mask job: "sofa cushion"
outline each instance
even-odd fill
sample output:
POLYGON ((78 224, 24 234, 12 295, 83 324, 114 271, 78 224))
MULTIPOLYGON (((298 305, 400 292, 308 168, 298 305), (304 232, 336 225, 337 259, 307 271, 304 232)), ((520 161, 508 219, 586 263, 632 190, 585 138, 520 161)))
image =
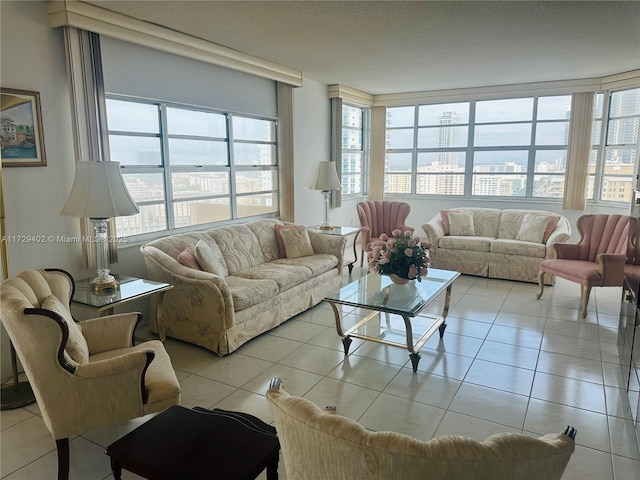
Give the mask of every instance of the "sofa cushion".
POLYGON ((540 216, 545 216, 549 218, 541 243, 545 243, 556 228, 560 219, 559 215, 544 211, 532 210, 504 209, 501 216, 499 228, 496 237, 504 239, 515 239, 521 227, 525 215, 534 214, 540 216))
POLYGON ((443 248, 451 250, 464 250, 482 252, 490 252, 491 243, 494 239, 489 237, 469 236, 445 236, 440 239, 439 248, 443 248))
POLYGON ((201 267, 201 269, 210 273, 221 276, 227 276, 228 272, 224 263, 224 259, 220 250, 215 243, 211 245, 201 239, 195 246, 195 257, 197 262, 201 267))
POLYGON ((282 225, 282 221, 275 219, 263 219, 246 223, 247 227, 255 234, 262 249, 265 261, 271 261, 280 258, 278 242, 276 236, 274 227, 277 225, 282 225))
POLYGON ((332 254, 314 254, 316 255, 296 258, 294 259, 287 259, 285 258, 277 260, 271 263, 306 267, 310 269, 313 276, 315 276, 328 271, 336 267, 338 260, 336 256, 332 254))
POLYGON ((214 228, 208 231, 209 235, 213 238, 221 251, 227 267, 229 274, 261 264, 266 261, 261 247, 255 234, 245 224, 214 228))
POLYGON ((81 328, 73 319, 69 310, 58 298, 53 295, 48 295, 41 305, 42 309, 48 310, 58 314, 67 325, 69 333, 69 336, 65 347, 65 351, 71 359, 80 364, 84 364, 88 362, 89 358, 89 351, 87 343, 82 333, 81 328))
POLYGON ((496 239, 491 243, 490 252, 503 254, 525 256, 523 257, 541 258, 545 258, 547 251, 546 245, 541 243, 536 243, 532 242, 507 239, 496 239))
POLYGON ((313 255, 314 253, 308 234, 306 227, 294 227, 296 228, 284 229, 280 231, 284 245, 287 259, 291 259, 313 255))
POLYGON ((450 228, 448 216, 450 212, 468 212, 472 214, 475 235, 486 237, 496 237, 501 219, 502 210, 491 208, 464 207, 462 208, 455 208, 447 210, 441 210, 440 215, 442 222, 445 235, 450 235, 450 228))
POLYGON ((473 219, 472 214, 468 212, 449 212, 448 216, 449 220, 450 230, 450 235, 457 236, 474 236, 475 234, 473 219))
POLYGON ((538 215, 531 213, 529 213, 524 216, 518 232, 516 235, 516 240, 518 240, 536 243, 541 243, 549 221, 549 217, 547 216, 538 215))
POLYGON ((279 252, 279 258, 287 258, 285 246, 283 238, 281 234, 281 230, 302 227, 299 225, 292 224, 290 225, 275 225, 274 228, 275 233, 278 244, 279 252))
POLYGON ((240 277, 235 275, 232 275, 225 278, 234 303, 234 311, 238 311, 260 303, 277 295, 279 289, 278 285, 274 280, 266 279, 252 279, 240 277))
POLYGON ((194 269, 199 270, 203 270, 197 260, 195 253, 195 248, 193 244, 188 244, 182 252, 178 255, 177 259, 181 264, 194 269))
POLYGON ((302 266, 281 264, 274 261, 266 263, 253 267, 235 272, 234 276, 245 278, 265 280, 266 279, 276 281, 280 292, 286 290, 307 280, 313 276, 312 272, 309 268, 302 266))

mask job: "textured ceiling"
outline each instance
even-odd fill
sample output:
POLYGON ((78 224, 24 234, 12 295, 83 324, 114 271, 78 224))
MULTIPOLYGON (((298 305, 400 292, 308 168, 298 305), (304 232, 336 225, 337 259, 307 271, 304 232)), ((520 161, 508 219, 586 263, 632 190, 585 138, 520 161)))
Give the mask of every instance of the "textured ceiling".
POLYGON ((560 1, 500 1, 496 2, 420 1, 279 1, 102 1, 87 2, 133 17, 163 26, 249 54, 303 71, 304 76, 328 84, 338 83, 374 94, 395 93, 596 77, 640 69, 640 2, 560 1))

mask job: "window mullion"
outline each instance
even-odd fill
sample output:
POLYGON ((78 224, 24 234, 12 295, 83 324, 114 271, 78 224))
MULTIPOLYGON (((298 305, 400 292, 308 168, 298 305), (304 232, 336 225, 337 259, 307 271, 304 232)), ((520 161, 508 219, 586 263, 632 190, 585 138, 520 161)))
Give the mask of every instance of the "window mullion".
POLYGON ((236 181, 235 183, 236 174, 233 144, 234 146, 233 125, 233 114, 227 114, 227 153, 228 157, 229 179, 230 204, 231 210, 231 218, 235 219, 238 218, 238 211, 236 193, 236 181))
POLYGON ((173 196, 172 173, 169 151, 167 119, 166 104, 162 103, 159 105, 160 121, 161 157, 164 174, 165 198, 165 212, 167 220, 167 228, 171 229, 175 228, 175 224, 173 204, 173 196))

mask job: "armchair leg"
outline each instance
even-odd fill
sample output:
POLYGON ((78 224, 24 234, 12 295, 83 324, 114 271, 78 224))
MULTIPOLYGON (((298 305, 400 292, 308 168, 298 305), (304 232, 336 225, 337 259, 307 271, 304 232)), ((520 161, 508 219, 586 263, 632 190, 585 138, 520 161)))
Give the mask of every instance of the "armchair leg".
POLYGON ((581 286, 582 300, 582 313, 581 311, 582 318, 586 318, 587 314, 587 306, 589 301, 591 289, 591 286, 581 286))
POLYGON ((58 458, 58 480, 69 480, 69 471, 70 463, 69 454, 70 456, 69 447, 69 438, 64 438, 62 439, 57 439, 56 442, 58 458))
POLYGON ((538 275, 539 292, 536 297, 538 299, 540 299, 543 293, 544 287, 544 272, 542 271, 540 271, 538 275))

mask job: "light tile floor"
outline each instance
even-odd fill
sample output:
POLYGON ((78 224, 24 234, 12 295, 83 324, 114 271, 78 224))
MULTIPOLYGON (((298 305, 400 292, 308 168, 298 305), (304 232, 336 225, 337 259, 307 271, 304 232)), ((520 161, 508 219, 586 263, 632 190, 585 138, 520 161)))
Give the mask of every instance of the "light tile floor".
MULTIPOLYGON (((166 344, 182 387, 182 405, 212 407, 245 411, 272 422, 264 395, 270 378, 280 376, 290 394, 306 397, 319 405, 336 404, 339 413, 357 420, 370 429, 399 431, 424 440, 442 434, 460 434, 481 440, 496 432, 523 432, 535 435, 561 431, 567 423, 578 428, 577 448, 562 479, 640 480, 640 457, 631 420, 630 409, 617 361, 617 326, 621 292, 619 288, 594 289, 586 320, 579 316, 579 286, 559 279, 555 287, 546 287, 542 299, 536 301, 537 285, 462 276, 454 284, 447 331, 442 342, 436 334, 423 348, 418 372, 414 374, 406 350, 354 339, 348 358, 343 353, 329 305, 321 304, 252 341, 225 359, 203 349, 170 339, 166 344)), ((56 479, 57 460, 54 443, 41 418, 36 404, 20 409, 1 412, 1 478, 9 480, 56 479)), ((105 447, 146 420, 141 418, 116 427, 88 432, 71 439, 71 480, 112 478, 105 447)), ((353 322, 363 313, 346 307, 343 312, 345 323, 353 322)), ((428 309, 436 312, 443 307, 439 301, 428 309)), ((123 471, 124 479, 138 479, 136 475, 123 471)), ((287 478, 281 462, 281 478, 287 478)), ((141 336, 154 337, 143 329, 141 336)), ((353 276, 362 271, 355 267, 353 276)))

